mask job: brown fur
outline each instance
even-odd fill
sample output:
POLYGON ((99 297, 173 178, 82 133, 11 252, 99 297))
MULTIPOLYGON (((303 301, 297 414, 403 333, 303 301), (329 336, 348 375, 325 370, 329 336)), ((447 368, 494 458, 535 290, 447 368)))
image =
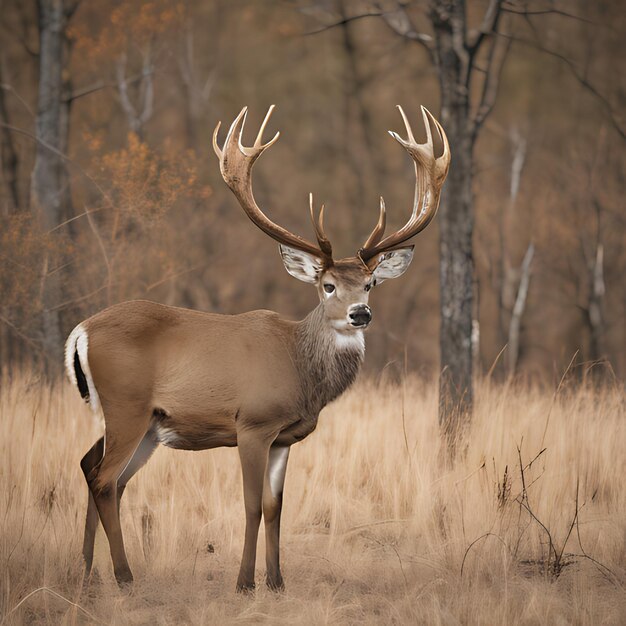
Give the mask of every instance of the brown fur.
POLYGON ((147 441, 161 442, 178 449, 197 450, 225 446, 238 446, 242 465, 246 511, 246 535, 238 588, 242 590, 253 588, 257 533, 262 512, 266 517, 268 584, 271 588, 283 588, 278 559, 282 480, 276 493, 272 493, 268 461, 270 446, 286 447, 303 439, 315 429, 320 410, 339 395, 355 380, 364 355, 359 341, 342 344, 336 337, 349 337, 358 331, 344 328, 348 307, 355 302, 368 302, 364 287, 371 275, 363 265, 352 261, 329 268, 319 282, 320 305, 301 322, 291 322, 270 311, 255 311, 231 317, 171 307, 145 301, 133 301, 112 306, 82 323, 88 337, 88 364, 105 420, 104 454, 100 442, 84 457, 83 466, 91 494, 83 547, 87 568, 91 566, 97 511, 108 536, 117 580, 122 584, 132 580, 119 523, 119 504, 126 480, 148 459, 137 459, 136 450, 147 441), (322 288, 326 280, 337 285, 333 299, 326 298, 322 288), (119 479, 124 471, 124 485, 119 479))

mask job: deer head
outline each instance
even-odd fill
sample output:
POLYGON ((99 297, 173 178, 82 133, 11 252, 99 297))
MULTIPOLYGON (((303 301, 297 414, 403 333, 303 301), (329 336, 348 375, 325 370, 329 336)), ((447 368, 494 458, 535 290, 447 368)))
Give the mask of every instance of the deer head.
POLYGON ((379 221, 363 245, 354 256, 338 260, 333 260, 331 244, 324 230, 324 205, 316 217, 312 198, 310 194, 310 214, 317 243, 313 243, 288 231, 270 220, 258 206, 253 195, 251 173, 253 165, 262 153, 277 141, 279 133, 266 143, 262 143, 264 131, 274 109, 272 104, 266 115, 252 147, 242 146, 241 137, 247 114, 246 106, 232 123, 222 149, 218 146, 217 138, 221 123, 216 126, 213 136, 213 146, 220 163, 221 174, 252 222, 279 243, 283 262, 289 274, 302 281, 315 285, 328 322, 337 332, 346 333, 367 327, 372 317, 368 302, 370 289, 383 281, 403 275, 413 258, 413 245, 402 245, 421 231, 432 221, 438 208, 441 190, 450 165, 450 150, 444 130, 426 108, 421 107, 427 138, 424 144, 417 143, 404 111, 398 106, 408 137, 404 139, 394 132, 388 131, 406 150, 414 161, 416 181, 413 209, 410 218, 401 229, 385 237, 386 213, 384 199, 380 199, 379 221), (435 157, 435 141, 441 154, 435 157))

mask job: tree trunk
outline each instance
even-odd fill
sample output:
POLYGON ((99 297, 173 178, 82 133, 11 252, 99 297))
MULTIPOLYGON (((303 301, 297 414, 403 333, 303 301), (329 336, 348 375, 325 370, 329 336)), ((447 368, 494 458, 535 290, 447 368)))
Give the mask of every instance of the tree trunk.
MULTIPOLYGON (((8 199, 2 202, 0 209, 0 216, 6 216, 20 209, 20 203, 18 185, 18 157, 11 130, 7 128, 3 128, 0 137, 0 161, 3 181, 7 191, 8 199)), ((4 59, 0 58, 0 121, 6 124, 10 124, 10 121, 5 96, 5 91, 2 85, 4 83, 3 70, 3 63, 4 59)))
POLYGON ((473 278, 472 236, 473 226, 472 163, 473 141, 470 119, 468 74, 469 57, 464 42, 465 20, 465 8, 463 0, 448 0, 433 4, 431 14, 435 35, 436 51, 441 93, 441 121, 451 144, 452 161, 442 198, 439 213, 440 243, 440 299, 441 319, 440 340, 441 360, 439 416, 440 424, 452 445, 460 434, 460 426, 467 421, 472 409, 472 352, 473 278))
POLYGON ((520 338, 522 318, 525 310, 530 283, 531 273, 531 269, 534 253, 534 243, 531 241, 524 256, 520 269, 520 276, 516 299, 512 310, 508 336, 508 355, 507 359, 509 376, 514 376, 516 371, 520 349, 520 338))
MULTIPOLYGON (((37 144, 35 162, 31 180, 31 208, 40 221, 43 231, 48 232, 61 222, 64 214, 63 201, 68 192, 68 178, 64 163, 55 151, 62 151, 66 146, 67 123, 64 97, 63 78, 66 17, 62 0, 38 0, 39 36, 40 47, 39 56, 39 79, 36 124, 37 144)), ((61 282, 58 272, 49 273, 54 268, 56 255, 50 248, 47 253, 42 276, 43 337, 42 343, 53 372, 57 363, 61 364, 63 342, 59 311, 54 308, 61 300, 61 282)))
POLYGON ((590 331, 590 361, 597 362, 606 357, 603 347, 604 329, 604 323, 603 304, 605 292, 604 273, 604 249, 603 244, 598 242, 593 260, 589 263, 589 302, 587 311, 588 323, 590 331))

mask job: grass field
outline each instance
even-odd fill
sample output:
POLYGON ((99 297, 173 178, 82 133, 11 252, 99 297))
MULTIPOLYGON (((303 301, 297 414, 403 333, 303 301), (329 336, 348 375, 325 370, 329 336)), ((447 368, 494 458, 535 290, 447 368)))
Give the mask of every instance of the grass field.
POLYGON ((323 412, 317 431, 293 449, 287 474, 282 535, 282 562, 287 591, 277 595, 264 589, 263 532, 260 539, 255 597, 234 594, 245 522, 237 451, 179 452, 161 448, 129 486, 122 505, 122 521, 135 582, 131 592, 120 592, 113 579, 106 538, 100 529, 97 536, 94 580, 84 586, 81 565, 82 532, 87 493, 78 460, 99 435, 98 425, 69 383, 51 388, 24 377, 4 385, 0 392, 0 614, 3 624, 246 624, 622 624, 626 623, 626 401, 622 390, 561 387, 558 393, 482 383, 478 386, 476 414, 464 456, 452 470, 441 470, 436 417, 436 386, 412 378, 401 386, 364 381, 323 412))

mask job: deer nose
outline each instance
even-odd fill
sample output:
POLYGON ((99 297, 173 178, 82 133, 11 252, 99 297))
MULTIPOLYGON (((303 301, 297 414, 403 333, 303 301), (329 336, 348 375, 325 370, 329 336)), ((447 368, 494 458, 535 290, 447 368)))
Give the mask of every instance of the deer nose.
POLYGON ((367 326, 370 322, 372 318, 371 310, 368 305, 362 304, 358 304, 350 307, 349 313, 350 323, 356 327, 367 326))

